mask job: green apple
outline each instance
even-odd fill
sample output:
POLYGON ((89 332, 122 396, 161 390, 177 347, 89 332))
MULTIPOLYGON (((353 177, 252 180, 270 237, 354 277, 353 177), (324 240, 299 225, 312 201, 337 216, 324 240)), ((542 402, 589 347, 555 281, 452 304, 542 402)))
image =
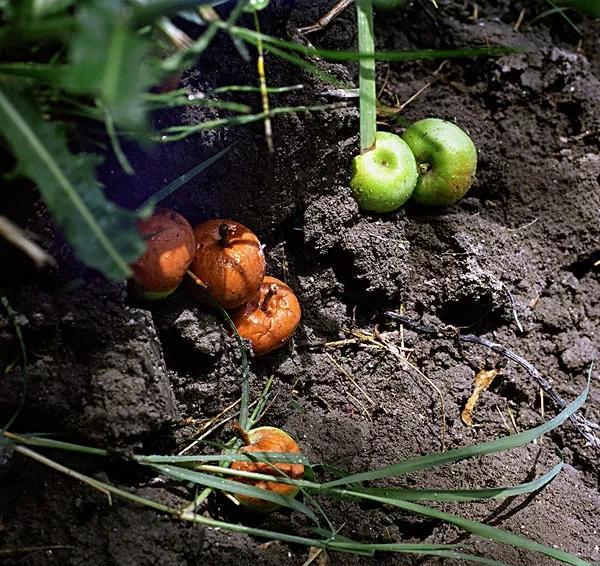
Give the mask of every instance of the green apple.
POLYGON ((374 8, 385 11, 391 11, 397 9, 407 4, 407 0, 373 0, 372 3, 374 8))
POLYGON ((354 196, 361 208, 368 211, 382 213, 393 211, 397 209, 409 199, 415 187, 417 180, 417 169, 415 159, 407 143, 398 136, 387 132, 377 132, 374 148, 354 158, 353 163, 353 173, 350 185, 354 196))
POLYGON ((417 184, 412 196, 413 200, 422 205, 441 206, 454 204, 464 196, 470 188, 476 174, 477 154, 475 146, 469 136, 455 124, 437 118, 428 118, 412 124, 402 136, 412 151, 417 162, 419 173, 417 184))

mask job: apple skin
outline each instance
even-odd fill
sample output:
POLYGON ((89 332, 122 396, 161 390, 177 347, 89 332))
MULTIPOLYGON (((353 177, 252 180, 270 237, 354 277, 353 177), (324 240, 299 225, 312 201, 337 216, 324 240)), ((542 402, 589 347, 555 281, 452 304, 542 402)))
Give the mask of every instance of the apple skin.
POLYGON ((454 204, 467 193, 475 177, 477 165, 477 151, 471 139, 464 131, 454 124, 437 118, 428 118, 414 123, 406 130, 402 136, 414 154, 419 170, 419 177, 412 198, 417 203, 430 206, 442 206, 454 204))
POLYGON ((402 7, 407 4, 407 0, 373 0, 372 3, 374 8, 383 11, 392 11, 402 7))
POLYGON ((408 145, 397 135, 386 132, 377 132, 376 137, 376 143, 374 148, 354 158, 352 166, 353 173, 350 185, 354 196, 361 208, 367 211, 379 213, 391 212, 397 209, 409 199, 417 183, 417 168, 415 159, 408 145))

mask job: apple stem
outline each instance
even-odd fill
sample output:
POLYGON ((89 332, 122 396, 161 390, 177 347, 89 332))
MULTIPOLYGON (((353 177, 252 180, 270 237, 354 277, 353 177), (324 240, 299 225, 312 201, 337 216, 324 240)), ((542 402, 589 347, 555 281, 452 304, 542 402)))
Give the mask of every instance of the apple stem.
POLYGON ((232 423, 232 428, 237 434, 243 442, 245 446, 248 446, 252 444, 251 440, 247 431, 241 427, 241 425, 237 422, 232 423))
POLYGON ((225 223, 221 223, 219 227, 220 245, 224 247, 230 247, 230 239, 233 231, 229 224, 225 223))
POLYGON ((267 311, 268 305, 271 300, 277 293, 277 287, 275 284, 271 284, 273 285, 270 285, 268 290, 265 295, 262 301, 261 308, 263 311, 267 311))

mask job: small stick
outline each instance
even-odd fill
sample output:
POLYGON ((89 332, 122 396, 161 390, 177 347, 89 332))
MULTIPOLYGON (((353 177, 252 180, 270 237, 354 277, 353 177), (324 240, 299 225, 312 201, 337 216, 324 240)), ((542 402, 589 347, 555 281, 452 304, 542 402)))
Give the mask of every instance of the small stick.
POLYGON ((526 11, 524 7, 520 12, 516 23, 515 24, 513 29, 517 33, 523 21, 526 11))
POLYGON ((302 28, 298 28, 297 32, 302 35, 308 34, 322 30, 330 24, 330 22, 338 16, 353 3, 353 0, 341 0, 335 4, 333 8, 313 24, 302 28))
MULTIPOLYGON (((501 345, 493 342, 485 338, 469 334, 460 334, 454 327, 439 329, 424 325, 408 317, 392 311, 386 311, 385 316, 409 326, 413 329, 434 338, 453 338, 459 342, 473 343, 486 347, 495 352, 504 356, 524 368, 527 372, 561 411, 568 405, 554 390, 550 384, 532 364, 516 353, 501 345)), ((584 438, 596 449, 600 449, 600 440, 592 431, 600 429, 597 424, 590 421, 577 412, 569 417, 584 438)))
POLYGON ((501 285, 506 294, 510 302, 513 316, 515 322, 519 331, 519 332, 523 333, 524 331, 523 327, 520 321, 518 316, 516 307, 516 303, 512 294, 506 285, 501 285))

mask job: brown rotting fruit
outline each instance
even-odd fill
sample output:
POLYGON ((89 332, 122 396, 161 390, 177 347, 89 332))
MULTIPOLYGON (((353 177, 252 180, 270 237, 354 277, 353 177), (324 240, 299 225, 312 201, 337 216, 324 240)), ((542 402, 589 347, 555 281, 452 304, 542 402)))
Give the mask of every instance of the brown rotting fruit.
POLYGON ((232 312, 231 316, 240 336, 249 340, 256 356, 261 356, 282 346, 291 338, 301 319, 301 310, 300 305, 295 295, 288 285, 276 278, 266 275, 259 291, 250 301, 232 312))
MULTIPOLYGON (((245 432, 237 423, 234 427, 245 444, 238 452, 242 453, 263 452, 300 454, 300 449, 292 437, 282 430, 274 427, 264 426, 245 432)), ((304 474, 304 465, 295 463, 285 463, 250 461, 234 461, 231 465, 233 470, 257 473, 273 476, 283 473, 293 480, 300 480, 304 474)), ((236 477, 238 481, 252 485, 259 488, 268 490, 276 494, 284 496, 295 497, 299 490, 298 486, 278 482, 236 477)), ((242 504, 256 511, 267 513, 280 507, 277 503, 235 493, 235 498, 242 504)))
POLYGON ((265 274, 265 260, 261 245, 255 234, 245 226, 232 220, 216 219, 203 222, 195 227, 196 253, 189 270, 205 284, 209 295, 225 309, 233 309, 247 302, 258 292, 265 274))
POLYGON ((145 299, 162 299, 169 295, 178 287, 194 257, 196 246, 192 228, 184 217, 172 210, 158 207, 150 218, 138 222, 138 229, 146 241, 147 247, 145 253, 132 265, 133 277, 130 281, 130 288, 135 295, 145 299))

